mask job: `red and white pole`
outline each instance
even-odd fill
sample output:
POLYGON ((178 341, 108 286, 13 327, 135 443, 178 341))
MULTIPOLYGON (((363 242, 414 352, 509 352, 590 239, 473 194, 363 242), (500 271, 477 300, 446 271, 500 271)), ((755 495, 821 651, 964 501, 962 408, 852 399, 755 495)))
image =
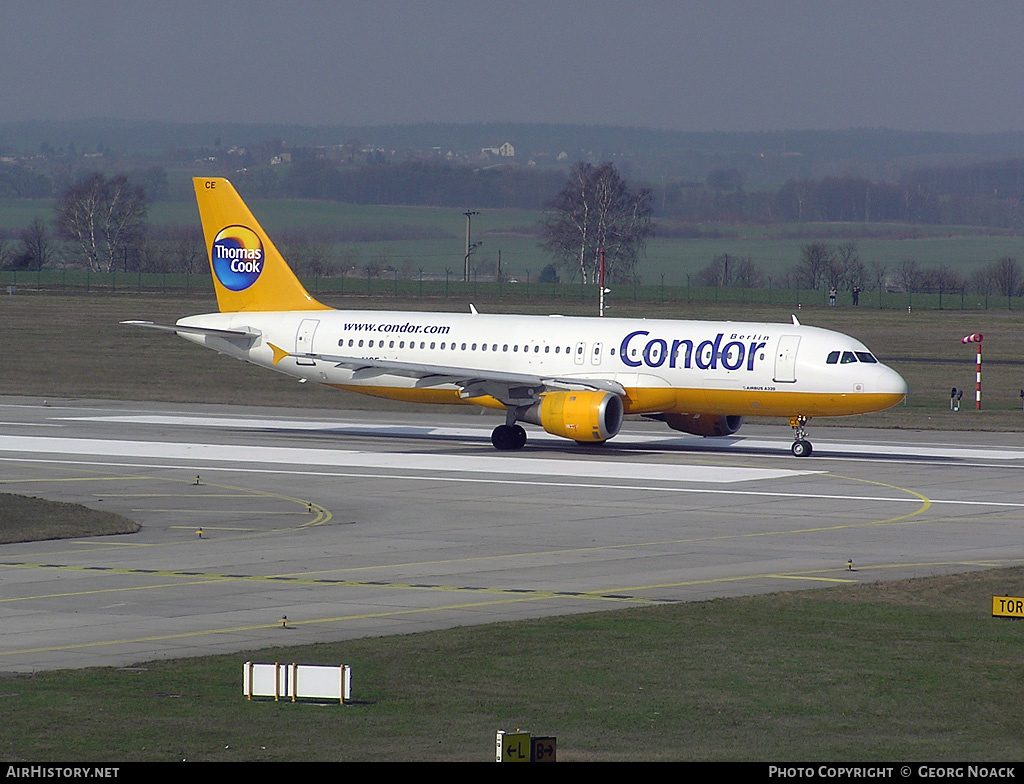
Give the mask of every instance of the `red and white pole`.
POLYGON ((962 338, 962 344, 977 343, 976 376, 976 410, 981 410, 982 383, 981 380, 982 358, 982 349, 981 345, 983 338, 982 333, 975 333, 962 338))

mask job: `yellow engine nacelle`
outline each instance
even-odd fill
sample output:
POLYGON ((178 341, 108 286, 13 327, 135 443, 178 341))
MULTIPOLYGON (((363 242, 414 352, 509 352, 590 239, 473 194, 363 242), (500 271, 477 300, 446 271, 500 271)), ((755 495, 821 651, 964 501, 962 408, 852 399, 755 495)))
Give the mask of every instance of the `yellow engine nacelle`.
POLYGON ((520 419, 542 426, 548 433, 581 442, 604 442, 619 433, 623 421, 624 410, 621 398, 613 393, 596 391, 566 391, 545 394, 540 401, 529 408, 520 419))
POLYGON ((692 414, 667 413, 663 415, 665 423, 671 428, 678 431, 706 437, 718 437, 732 435, 739 430, 743 422, 743 416, 723 416, 692 414))

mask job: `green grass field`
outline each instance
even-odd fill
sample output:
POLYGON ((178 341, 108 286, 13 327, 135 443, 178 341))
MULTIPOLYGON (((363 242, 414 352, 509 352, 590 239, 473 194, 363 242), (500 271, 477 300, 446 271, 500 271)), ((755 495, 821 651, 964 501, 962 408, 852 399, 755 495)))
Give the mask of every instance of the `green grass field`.
POLYGON ((141 529, 138 524, 119 515, 104 511, 95 510, 75 504, 49 501, 34 497, 0 493, 0 544, 20 542, 134 533, 141 529))
MULTIPOLYGON (((856 240, 861 261, 867 265, 877 261, 891 270, 902 261, 917 261, 924 269, 944 265, 969 277, 973 271, 1007 255, 1024 261, 1024 235, 967 226, 942 227, 893 224, 824 224, 730 225, 698 226, 705 236, 693 239, 654 235, 638 272, 644 284, 683 286, 715 257, 724 253, 752 259, 766 275, 777 278, 799 261, 801 246, 813 240, 835 242, 856 240)), ((353 265, 358 271, 373 259, 385 258, 390 266, 424 272, 429 277, 443 277, 446 269, 461 277, 465 250, 465 220, 463 210, 426 207, 384 207, 284 199, 251 201, 251 209, 272 237, 320 227, 359 231, 369 236, 382 232, 423 238, 392 241, 369 240, 336 244, 328 258, 337 267, 353 265)), ((500 250, 503 271, 519 280, 535 280, 552 259, 538 246, 537 226, 542 216, 540 211, 484 209, 473 221, 473 241, 483 243, 474 254, 474 262, 495 264, 500 250)), ((0 201, 0 230, 18 231, 37 217, 49 222, 53 217, 52 202, 4 199, 0 201)), ((193 200, 157 202, 150 206, 149 219, 153 225, 198 225, 198 213, 193 200)))
POLYGON ((268 761, 353 760, 492 761, 495 731, 520 729, 556 737, 560 761, 748 760, 795 761, 1018 761, 1024 712, 1020 696, 1024 623, 990 617, 991 595, 1024 593, 1024 569, 1010 570, 635 609, 203 658, 152 662, 131 669, 100 668, 4 678, 0 683, 0 757, 8 761, 268 761), (346 706, 245 701, 240 686, 244 661, 352 665, 355 703, 346 706))

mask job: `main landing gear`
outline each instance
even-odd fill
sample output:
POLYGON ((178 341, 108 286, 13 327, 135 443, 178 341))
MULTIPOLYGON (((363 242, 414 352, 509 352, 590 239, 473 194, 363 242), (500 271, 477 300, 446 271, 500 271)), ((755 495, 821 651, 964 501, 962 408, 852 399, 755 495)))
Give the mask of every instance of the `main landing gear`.
POLYGON ((493 446, 497 449, 503 451, 510 451, 522 449, 526 443, 527 439, 527 435, 525 429, 521 426, 517 424, 505 424, 497 427, 492 431, 491 439, 493 446))
POLYGON ((805 426, 808 420, 807 416, 799 415, 790 417, 789 422, 794 432, 794 441, 791 447, 792 454, 797 457, 806 457, 811 455, 813 450, 811 442, 807 439, 805 426))

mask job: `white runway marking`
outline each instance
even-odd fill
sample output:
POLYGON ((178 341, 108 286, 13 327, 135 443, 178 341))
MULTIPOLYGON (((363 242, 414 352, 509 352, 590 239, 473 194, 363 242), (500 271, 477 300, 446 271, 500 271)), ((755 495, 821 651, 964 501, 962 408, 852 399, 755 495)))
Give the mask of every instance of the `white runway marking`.
MULTIPOLYGON (((448 427, 425 425, 369 424, 342 421, 282 419, 256 419, 241 417, 212 417, 180 415, 115 415, 111 416, 65 417, 70 421, 89 421, 114 423, 223 428, 240 430, 321 431, 341 430, 350 433, 392 436, 454 438, 489 441, 491 427, 448 427)), ((842 443, 813 438, 814 448, 838 455, 857 455, 861 454, 961 459, 1024 460, 1024 449, 946 445, 931 446, 918 443, 842 443)), ((653 448, 670 443, 699 443, 702 449, 734 449, 749 446, 789 451, 790 440, 754 438, 740 436, 701 439, 671 434, 639 435, 620 432, 614 443, 645 444, 653 448)), ((529 432, 529 439, 562 442, 566 440, 532 428, 529 432)))
POLYGON ((344 467, 385 470, 414 470, 462 473, 526 474, 594 479, 637 479, 680 482, 723 483, 776 479, 823 473, 815 470, 789 470, 689 465, 664 465, 615 461, 534 458, 511 454, 473 456, 463 455, 433 455, 410 453, 382 453, 335 449, 314 449, 241 445, 184 443, 127 440, 0 436, 0 453, 21 452, 166 460, 171 459, 196 461, 344 467))

